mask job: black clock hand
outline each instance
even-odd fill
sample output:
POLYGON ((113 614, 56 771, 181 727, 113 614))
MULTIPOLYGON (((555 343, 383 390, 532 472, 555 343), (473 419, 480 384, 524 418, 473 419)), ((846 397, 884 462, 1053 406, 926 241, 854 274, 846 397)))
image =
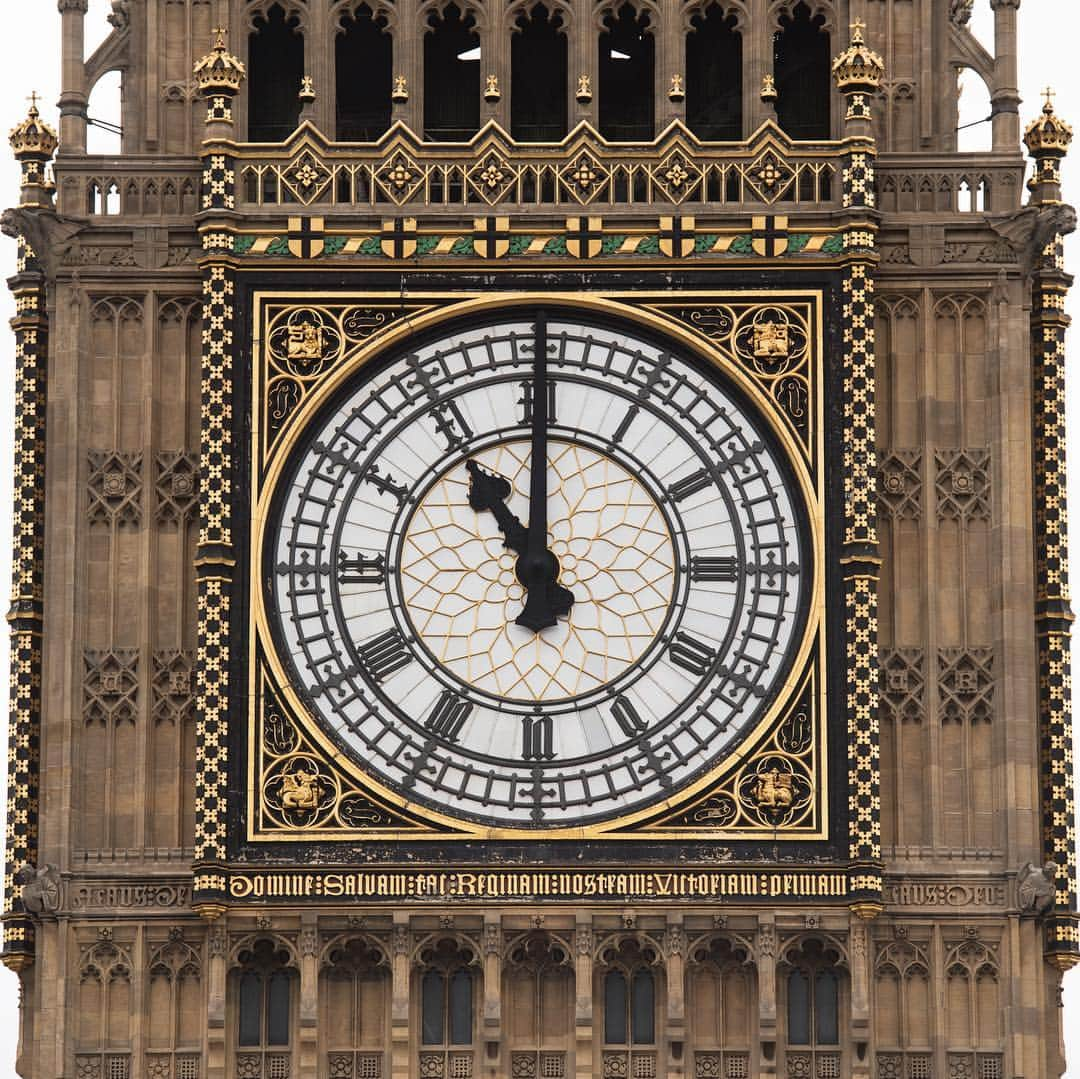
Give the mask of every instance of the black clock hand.
POLYGON ((545 313, 539 311, 536 319, 533 374, 531 391, 532 437, 530 468, 530 502, 527 549, 518 559, 515 571, 519 581, 527 590, 526 605, 515 622, 536 632, 557 624, 558 616, 568 614, 574 602, 573 593, 558 584, 559 562, 547 547, 548 382, 547 377, 547 326, 545 313))
POLYGON ((505 504, 512 490, 511 484, 502 477, 485 471, 475 461, 468 461, 465 466, 470 475, 469 504, 476 512, 491 511, 505 540, 505 546, 520 556, 527 551, 527 529, 505 504))
POLYGON ((535 631, 556 624, 558 614, 568 614, 574 600, 572 593, 557 583, 559 568, 558 560, 545 549, 543 553, 542 576, 538 575, 531 584, 522 577, 522 568, 529 556, 529 531, 508 508, 505 503, 512 490, 511 484, 502 477, 486 471, 474 461, 467 461, 466 467, 470 475, 469 504, 476 512, 491 511, 504 537, 506 547, 518 554, 517 567, 518 580, 527 588, 533 604, 530 609, 528 598, 525 608, 515 621, 535 631), (533 623, 542 620, 542 624, 537 626, 533 623))

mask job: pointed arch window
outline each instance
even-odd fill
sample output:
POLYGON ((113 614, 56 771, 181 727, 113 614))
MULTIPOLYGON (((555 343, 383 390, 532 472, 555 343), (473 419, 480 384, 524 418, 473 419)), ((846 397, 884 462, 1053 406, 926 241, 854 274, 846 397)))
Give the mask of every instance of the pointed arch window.
POLYGON ((640 14, 628 3, 605 16, 599 41, 599 125, 602 136, 612 141, 648 141, 653 139, 655 122, 655 44, 647 13, 640 14))
POLYGON ((336 42, 337 137, 339 141, 370 142, 379 138, 390 127, 392 76, 393 42, 384 16, 375 14, 367 4, 361 4, 354 12, 343 19, 336 42))
POLYGON ((473 15, 462 11, 456 4, 450 3, 439 13, 432 13, 424 40, 424 138, 437 141, 465 141, 472 137, 480 126, 481 55, 480 40, 473 15))
POLYGON ((838 1073, 841 1058, 840 1035, 840 1015, 843 1004, 845 984, 838 951, 826 943, 812 938, 787 957, 788 971, 785 980, 786 1010, 786 1044, 788 1074, 806 1068, 808 1074, 838 1073))
POLYGON ((550 14, 544 4, 538 4, 517 17, 511 41, 511 134, 518 141, 557 141, 566 134, 568 97, 567 85, 568 65, 568 40, 559 14, 550 14))
POLYGON ((778 97, 776 105, 778 123, 790 137, 805 140, 829 139, 831 131, 831 66, 830 39, 823 14, 814 15, 807 4, 801 0, 790 13, 781 16, 779 29, 774 36, 774 74, 778 97))
POLYGON ((736 16, 727 14, 719 4, 711 4, 692 18, 689 32, 685 37, 686 99, 687 126, 701 139, 711 141, 733 141, 741 138, 743 101, 742 82, 742 35, 738 29, 736 16))
POLYGON ((296 972, 290 965, 289 953, 270 939, 262 938, 238 954, 238 968, 234 973, 235 1066, 237 1074, 273 1074, 275 1070, 287 1068, 290 1057, 292 1018, 296 972))
POLYGON ((328 950, 328 962, 322 973, 320 997, 320 1027, 324 1030, 327 1049, 327 1074, 331 1076, 384 1075, 384 1050, 390 1039, 391 980, 388 957, 381 947, 366 938, 355 938, 337 943, 328 950))
POLYGON ((256 17, 249 41, 248 118, 248 140, 256 142, 280 142, 289 137, 298 125, 300 112, 299 93, 304 72, 305 46, 298 19, 294 16, 288 16, 280 4, 273 4, 265 14, 256 17))
POLYGON ((478 978, 474 968, 477 958, 467 945, 450 938, 435 941, 421 950, 418 992, 419 1014, 417 1018, 420 1032, 419 1069, 421 1075, 471 1075, 474 1062, 472 1048, 475 1037, 475 1001, 478 990, 478 978))

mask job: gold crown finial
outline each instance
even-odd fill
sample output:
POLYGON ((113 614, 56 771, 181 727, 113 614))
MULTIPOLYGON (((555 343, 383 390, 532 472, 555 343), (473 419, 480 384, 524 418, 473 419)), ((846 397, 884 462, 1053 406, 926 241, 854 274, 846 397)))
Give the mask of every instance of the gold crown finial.
POLYGON ((36 91, 28 96, 29 107, 27 117, 11 131, 9 142, 17 158, 26 157, 51 157, 57 148, 58 142, 55 131, 41 119, 38 104, 42 100, 36 91))
POLYGON ((1043 111, 1048 114, 1054 112, 1054 100, 1056 97, 1056 93, 1049 85, 1043 92, 1044 102, 1043 111))
POLYGON ((850 25, 852 44, 864 44, 864 32, 866 28, 866 22, 861 18, 857 17, 850 25))
POLYGON ((227 47, 226 42, 228 31, 227 27, 213 27, 211 31, 215 38, 214 49, 224 49, 227 47))

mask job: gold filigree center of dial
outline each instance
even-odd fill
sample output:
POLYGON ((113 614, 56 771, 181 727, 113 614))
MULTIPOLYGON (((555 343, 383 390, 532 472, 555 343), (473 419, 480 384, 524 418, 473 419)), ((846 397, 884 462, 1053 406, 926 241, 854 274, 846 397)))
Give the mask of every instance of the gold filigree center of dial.
MULTIPOLYGON (((469 476, 463 463, 443 475, 421 499, 402 542, 400 576, 404 607, 420 640, 445 669, 476 689, 517 701, 550 701, 584 694, 611 681, 644 655, 665 623, 674 593, 676 556, 666 519, 648 489, 618 462, 588 448, 554 440, 548 446, 548 510, 549 548, 560 562, 560 582, 575 594, 571 614, 538 634, 514 623, 523 606, 524 591, 515 575, 516 555, 507 549, 492 513, 474 511, 469 504, 469 476)), ((475 454, 473 460, 513 485, 506 505, 525 526, 529 523, 530 443, 520 440, 475 454)))

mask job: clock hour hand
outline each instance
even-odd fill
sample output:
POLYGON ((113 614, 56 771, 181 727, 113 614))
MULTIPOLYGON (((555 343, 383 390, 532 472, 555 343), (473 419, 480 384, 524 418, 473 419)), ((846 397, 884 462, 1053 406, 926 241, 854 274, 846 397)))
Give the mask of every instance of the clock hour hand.
POLYGON ((511 483, 502 477, 486 471, 474 461, 468 461, 465 466, 470 476, 469 503, 471 508, 478 512, 491 511, 504 538, 506 547, 520 556, 525 553, 527 546, 527 529, 505 504, 512 490, 511 483))
POLYGON ((528 591, 525 607, 515 622, 536 631, 556 624, 558 616, 568 614, 574 601, 573 593, 558 584, 559 561, 545 548, 538 560, 529 559, 529 531, 509 509, 505 501, 511 493, 511 484, 504 478, 486 471, 474 461, 467 461, 466 466, 470 476, 469 505, 477 512, 491 511, 504 537, 505 546, 519 556, 516 567, 517 578, 528 591))

